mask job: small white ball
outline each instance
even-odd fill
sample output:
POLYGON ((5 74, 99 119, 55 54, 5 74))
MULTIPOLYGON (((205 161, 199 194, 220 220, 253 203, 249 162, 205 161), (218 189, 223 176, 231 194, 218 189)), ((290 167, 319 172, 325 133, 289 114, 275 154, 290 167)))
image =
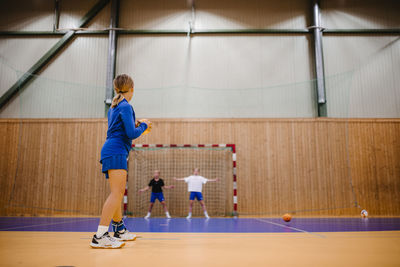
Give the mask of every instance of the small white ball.
POLYGON ((361 216, 364 218, 368 217, 368 214, 367 209, 366 211, 365 209, 361 211, 361 216))

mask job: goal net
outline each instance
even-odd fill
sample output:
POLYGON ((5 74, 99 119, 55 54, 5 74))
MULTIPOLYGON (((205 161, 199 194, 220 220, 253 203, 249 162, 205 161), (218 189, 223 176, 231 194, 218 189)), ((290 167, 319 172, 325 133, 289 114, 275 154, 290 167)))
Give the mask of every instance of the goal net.
MULTIPOLYGON (((200 168, 200 175, 206 178, 211 179, 219 178, 218 182, 207 182, 203 187, 203 195, 207 210, 210 216, 230 216, 236 214, 236 186, 236 157, 234 145, 133 145, 129 160, 129 170, 127 188, 127 197, 126 214, 138 217, 146 215, 149 206, 151 190, 138 194, 138 190, 147 186, 152 178, 155 170, 161 171, 160 178, 164 180, 165 185, 174 185, 175 187, 171 189, 164 189, 163 192, 170 214, 177 217, 186 216, 188 211, 189 194, 187 184, 183 181, 177 181, 172 178, 182 178, 190 176, 195 168, 200 168)), ((164 212, 160 204, 157 199, 152 211, 152 216, 165 216, 164 212)), ((193 208, 193 216, 199 216, 203 215, 202 209, 198 203, 194 203, 193 208)))

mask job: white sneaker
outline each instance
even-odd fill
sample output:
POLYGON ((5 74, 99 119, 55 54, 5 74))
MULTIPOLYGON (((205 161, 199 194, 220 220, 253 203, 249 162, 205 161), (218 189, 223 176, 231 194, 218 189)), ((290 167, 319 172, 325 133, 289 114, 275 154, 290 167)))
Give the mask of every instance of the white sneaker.
POLYGON ((205 218, 207 219, 211 219, 210 218, 208 214, 205 214, 205 218))
POLYGON ((166 218, 171 219, 171 217, 169 213, 167 213, 166 216, 166 218))
POLYGON ((98 238, 96 237, 98 236, 94 235, 92 241, 90 245, 93 248, 101 248, 114 249, 123 247, 126 244, 123 242, 121 242, 117 240, 117 239, 110 236, 108 232, 106 232, 102 237, 98 238))
POLYGON ((151 215, 149 212, 144 218, 145 219, 149 219, 151 215))
POLYGON ((119 241, 132 241, 136 240, 136 237, 138 237, 134 234, 129 232, 129 230, 125 229, 125 231, 123 233, 117 232, 114 233, 114 238, 118 240, 119 241))
POLYGON ((191 219, 192 218, 192 214, 190 214, 185 218, 187 219, 191 219))

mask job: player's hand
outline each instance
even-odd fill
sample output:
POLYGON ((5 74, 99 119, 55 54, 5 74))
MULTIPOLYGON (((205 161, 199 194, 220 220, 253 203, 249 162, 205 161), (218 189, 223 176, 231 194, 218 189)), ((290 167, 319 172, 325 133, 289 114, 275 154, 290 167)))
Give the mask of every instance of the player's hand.
POLYGON ((146 119, 142 119, 138 122, 140 126, 141 123, 145 123, 147 125, 147 129, 142 133, 142 135, 146 135, 147 134, 151 131, 152 127, 152 125, 151 121, 150 121, 146 119))
POLYGON ((220 180, 220 178, 216 178, 215 180, 216 182, 220 180))
POLYGON ((170 186, 171 189, 176 187, 173 185, 170 186))
POLYGON ((179 180, 175 177, 173 177, 174 180, 179 180))
POLYGON ((148 126, 148 128, 152 126, 151 120, 150 122, 148 119, 141 119, 140 121, 139 119, 139 124, 144 123, 148 126))

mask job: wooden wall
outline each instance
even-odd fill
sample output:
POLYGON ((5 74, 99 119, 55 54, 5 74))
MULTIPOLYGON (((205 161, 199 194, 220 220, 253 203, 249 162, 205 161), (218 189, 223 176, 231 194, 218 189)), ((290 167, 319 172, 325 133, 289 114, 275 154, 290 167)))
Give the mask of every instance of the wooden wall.
MULTIPOLYGON (((154 119, 153 133, 138 139, 135 143, 235 143, 237 147, 239 215, 278 215, 286 211, 295 211, 300 215, 357 215, 359 211, 354 206, 355 201, 372 215, 400 216, 400 119, 356 119, 352 120, 332 119, 154 119)), ((109 190, 101 172, 99 162, 100 150, 106 134, 106 119, 60 119, 56 120, 0 120, 0 144, 2 151, 0 155, 0 215, 36 214, 41 215, 98 215, 109 190)))
POLYGON ((3 152, 0 157, 1 177, 0 182, 1 190, 0 201, 1 209, 0 214, 4 215, 35 214, 79 214, 96 215, 100 212, 102 203, 108 192, 106 182, 100 172, 99 153, 101 146, 105 139, 106 125, 104 120, 24 120, 20 122, 16 120, 0 120, 0 143, 3 152))

